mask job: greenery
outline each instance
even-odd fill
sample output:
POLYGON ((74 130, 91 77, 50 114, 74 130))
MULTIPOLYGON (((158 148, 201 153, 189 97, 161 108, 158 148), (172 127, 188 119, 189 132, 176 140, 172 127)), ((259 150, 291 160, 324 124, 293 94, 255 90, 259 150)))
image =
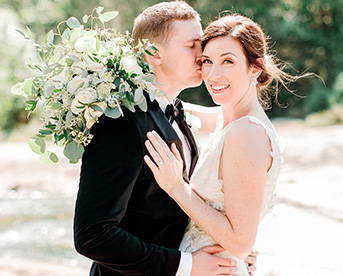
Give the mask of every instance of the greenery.
MULTIPOLYGON (((290 64, 288 72, 295 74, 307 71, 316 73, 323 79, 324 83, 315 78, 303 79, 290 86, 299 94, 306 97, 298 97, 283 90, 280 95, 280 101, 289 107, 281 108, 276 106, 268 113, 272 116, 295 117, 304 118, 310 114, 327 110, 337 104, 342 104, 343 92, 343 54, 341 50, 343 45, 343 20, 340 14, 343 9, 343 0, 265 0, 261 1, 245 0, 218 1, 202 0, 190 0, 186 1, 195 8, 201 14, 203 26, 220 15, 224 15, 227 10, 241 13, 250 17, 259 23, 271 38, 270 43, 271 49, 277 53, 278 57, 290 64)), ((32 47, 26 41, 14 36, 14 29, 23 29, 27 25, 35 35, 35 40, 40 41, 45 40, 45 35, 60 21, 73 16, 81 18, 83 14, 89 14, 93 7, 102 6, 106 9, 119 11, 120 15, 116 20, 115 29, 119 31, 131 30, 134 17, 146 7, 161 1, 151 0, 90 0, 86 1, 80 0, 3 0, 0 5, 0 26, 5 32, 0 33, 0 53, 2 57, 2 69, 0 73, 0 129, 10 130, 18 122, 25 122, 25 114, 20 114, 24 103, 16 97, 9 94, 9 89, 14 83, 30 74, 24 65, 28 55, 33 53, 32 47)), ((181 97, 187 100, 207 105, 212 105, 211 100, 203 86, 185 91, 181 97)))
POLYGON ((153 84, 154 77, 143 57, 145 53, 152 54, 142 45, 148 41, 141 42, 133 47, 133 40, 129 34, 123 35, 105 27, 105 23, 110 21, 119 15, 117 11, 104 12, 104 8, 99 6, 90 13, 82 16, 82 24, 75 16, 61 22, 56 26, 56 31, 50 29, 41 45, 32 39, 33 34, 28 27, 20 33, 34 44, 37 53, 40 57, 40 61, 34 63, 30 57, 28 64, 33 73, 33 77, 26 78, 22 81, 15 84, 11 89, 12 94, 23 96, 25 100, 25 109, 31 114, 39 105, 40 109, 41 128, 36 135, 28 142, 32 150, 41 156, 41 160, 50 163, 56 163, 58 159, 55 153, 47 151, 45 141, 52 139, 56 145, 64 147, 64 155, 69 159, 70 163, 77 163, 84 153, 84 146, 88 145, 94 136, 89 131, 102 115, 113 118, 124 116, 122 105, 134 113, 136 105, 143 111, 147 111, 147 102, 142 91, 146 91, 152 101, 158 91, 153 84))

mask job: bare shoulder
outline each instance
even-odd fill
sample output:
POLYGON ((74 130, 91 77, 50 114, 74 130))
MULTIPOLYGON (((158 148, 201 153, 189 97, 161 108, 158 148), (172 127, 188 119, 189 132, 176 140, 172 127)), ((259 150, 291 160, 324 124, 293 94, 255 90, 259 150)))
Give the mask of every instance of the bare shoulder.
POLYGON ((243 119, 233 125, 225 134, 225 143, 228 144, 232 143, 245 144, 255 144, 253 145, 260 144, 269 144, 269 139, 264 126, 252 122, 248 119, 243 119))
POLYGON ((243 119, 236 123, 225 133, 224 142, 223 157, 239 159, 249 159, 258 160, 264 164, 269 164, 270 154, 272 149, 270 140, 264 126, 252 122, 248 119, 243 119))

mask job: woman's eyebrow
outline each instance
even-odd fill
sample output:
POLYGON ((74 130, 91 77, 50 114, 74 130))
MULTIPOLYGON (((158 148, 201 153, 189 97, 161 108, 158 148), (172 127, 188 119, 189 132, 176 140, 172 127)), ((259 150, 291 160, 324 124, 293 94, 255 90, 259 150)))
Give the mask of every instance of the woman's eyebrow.
MULTIPOLYGON (((237 57, 234 53, 230 52, 226 52, 222 54, 221 53, 220 57, 227 55, 229 55, 229 54, 234 56, 237 57)), ((201 55, 204 57, 209 58, 209 57, 205 55, 201 55)))

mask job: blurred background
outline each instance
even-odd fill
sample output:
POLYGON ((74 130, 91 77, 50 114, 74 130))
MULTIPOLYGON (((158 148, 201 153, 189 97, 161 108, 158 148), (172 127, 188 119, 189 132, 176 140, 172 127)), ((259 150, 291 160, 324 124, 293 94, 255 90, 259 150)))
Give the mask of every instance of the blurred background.
MULTIPOLYGON (((256 246, 259 253, 257 276, 288 276, 343 275, 341 256, 343 225, 342 187, 343 173, 343 18, 343 0, 263 0, 259 1, 245 0, 218 1, 202 0, 186 1, 200 13, 204 27, 212 20, 229 10, 247 15, 257 21, 271 38, 270 45, 280 59, 287 62, 290 73, 314 72, 322 78, 303 79, 290 86, 297 91, 298 97, 282 89, 279 100, 286 108, 275 106, 267 113, 272 118, 285 146, 285 162, 277 189, 277 199, 274 211, 262 222, 256 246)), ((72 16, 80 18, 99 5, 105 7, 105 11, 118 10, 121 14, 108 26, 120 31, 131 30, 134 18, 146 7, 162 1, 139 0, 0 0, 0 231, 0 276, 73 275, 87 275, 90 263, 74 251, 72 239, 72 221, 75 197, 78 183, 79 165, 68 165, 63 156, 57 165, 48 166, 41 163, 38 156, 31 152, 26 141, 39 129, 38 113, 27 119, 23 99, 9 93, 13 84, 31 75, 25 64, 27 59, 35 54, 32 43, 24 39, 15 29, 25 29, 25 25, 31 29, 36 40, 43 41, 47 32, 60 22, 72 16)), ((213 104, 202 86, 182 92, 181 97, 187 101, 209 106, 213 104)))

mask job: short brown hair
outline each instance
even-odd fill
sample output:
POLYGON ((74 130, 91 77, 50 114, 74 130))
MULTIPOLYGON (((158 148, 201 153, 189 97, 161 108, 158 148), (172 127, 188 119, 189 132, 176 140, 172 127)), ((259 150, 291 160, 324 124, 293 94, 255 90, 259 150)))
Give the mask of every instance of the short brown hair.
POLYGON ((279 61, 277 57, 269 52, 268 42, 268 38, 263 31, 259 24, 258 24, 249 18, 239 14, 231 14, 220 18, 210 23, 204 31, 202 39, 202 48, 204 49, 208 42, 212 39, 223 36, 230 36, 238 40, 242 46, 249 65, 253 64, 262 69, 262 72, 257 79, 258 97, 261 104, 265 109, 269 109, 271 106, 271 98, 275 98, 275 100, 278 104, 278 82, 289 91, 294 92, 287 87, 287 83, 295 81, 300 78, 314 75, 310 73, 306 73, 301 75, 291 75, 283 71, 285 65, 279 61), (269 89, 269 85, 274 81, 276 82, 275 89, 269 89), (263 58, 263 62, 259 62, 259 58, 263 58))
POLYGON ((187 20, 196 19, 200 20, 200 16, 190 5, 183 1, 172 1, 170 2, 163 2, 159 3, 147 8, 139 15, 135 18, 132 34, 133 38, 136 43, 142 39, 147 39, 152 42, 160 42, 165 41, 168 37, 168 33, 169 27, 172 21, 177 20, 187 20))

